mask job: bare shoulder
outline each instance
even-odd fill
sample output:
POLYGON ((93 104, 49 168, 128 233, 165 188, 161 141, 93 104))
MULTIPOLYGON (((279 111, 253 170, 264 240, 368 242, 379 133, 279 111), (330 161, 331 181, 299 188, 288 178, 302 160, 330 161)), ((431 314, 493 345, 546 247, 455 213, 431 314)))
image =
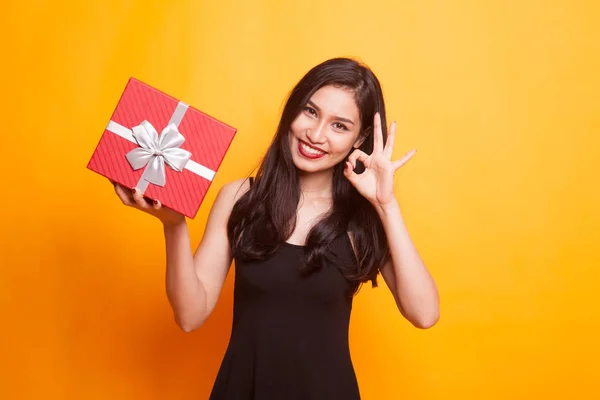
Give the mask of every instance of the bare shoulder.
POLYGON ((356 247, 354 239, 354 236, 352 232, 348 231, 346 232, 353 250, 356 252, 356 247))
POLYGON ((206 230, 204 237, 209 240, 218 236, 218 241, 226 237, 227 224, 231 214, 233 207, 237 201, 250 187, 248 178, 240 179, 224 184, 219 191, 209 213, 206 230), (212 235, 217 233, 217 236, 212 235))
POLYGON ((216 199, 215 204, 219 203, 223 207, 231 209, 236 202, 247 192, 250 187, 249 178, 242 178, 227 183, 223 185, 218 194, 216 199))

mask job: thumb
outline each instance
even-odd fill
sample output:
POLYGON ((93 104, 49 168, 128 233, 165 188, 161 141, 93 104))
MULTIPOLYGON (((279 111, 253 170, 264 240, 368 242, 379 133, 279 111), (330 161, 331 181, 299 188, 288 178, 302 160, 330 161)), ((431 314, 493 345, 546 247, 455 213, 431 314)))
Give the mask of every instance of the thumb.
POLYGON ((358 174, 355 173, 352 165, 350 162, 346 161, 344 170, 344 174, 349 181, 354 185, 355 185, 356 181, 358 178, 358 174))

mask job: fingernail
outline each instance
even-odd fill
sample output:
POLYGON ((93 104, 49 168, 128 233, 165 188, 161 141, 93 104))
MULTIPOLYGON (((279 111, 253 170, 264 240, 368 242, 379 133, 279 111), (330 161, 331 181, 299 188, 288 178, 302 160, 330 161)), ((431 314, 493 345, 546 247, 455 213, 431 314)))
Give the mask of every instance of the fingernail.
POLYGON ((154 205, 158 205, 158 200, 154 199, 156 200, 153 200, 154 205))
POLYGON ((132 191, 133 194, 137 193, 137 189, 135 188, 133 188, 132 191))

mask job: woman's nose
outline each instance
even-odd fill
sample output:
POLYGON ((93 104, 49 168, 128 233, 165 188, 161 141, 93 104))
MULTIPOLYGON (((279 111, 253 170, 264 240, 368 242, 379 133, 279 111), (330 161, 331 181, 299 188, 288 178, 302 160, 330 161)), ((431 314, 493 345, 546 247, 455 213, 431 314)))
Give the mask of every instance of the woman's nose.
POLYGON ((318 124, 313 127, 310 127, 307 132, 307 137, 314 143, 320 143, 324 141, 325 135, 325 128, 324 124, 318 124))

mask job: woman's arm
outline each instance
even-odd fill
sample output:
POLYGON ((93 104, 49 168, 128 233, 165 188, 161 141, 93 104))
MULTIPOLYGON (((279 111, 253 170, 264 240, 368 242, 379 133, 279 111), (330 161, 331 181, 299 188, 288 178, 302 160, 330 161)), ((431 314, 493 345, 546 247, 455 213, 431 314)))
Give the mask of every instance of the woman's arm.
POLYGON ((210 212, 204 234, 196 252, 192 254, 188 229, 185 217, 171 210, 164 208, 159 204, 149 205, 140 193, 136 191, 131 198, 122 187, 116 186, 117 193, 124 203, 142 210, 159 218, 163 224, 166 249, 166 273, 165 282, 167 296, 174 314, 175 321, 183 331, 190 332, 200 327, 212 312, 219 297, 233 259, 227 234, 227 223, 234 204, 248 189, 249 185, 245 178, 224 185, 219 192, 210 212))
POLYGON ((186 333, 199 328, 213 311, 219 297, 233 259, 227 234, 227 224, 233 206, 239 197, 244 194, 248 187, 247 180, 240 180, 225 185, 220 191, 210 212, 203 237, 194 255, 191 253, 188 229, 185 221, 174 225, 164 224, 167 260, 166 277, 166 291, 177 323, 186 333), (243 190, 239 190, 241 185, 243 190))
POLYGON ((433 326, 438 320, 440 315, 439 304, 439 294, 435 283, 413 243, 404 222, 398 202, 394 201, 384 207, 379 207, 378 212, 384 227, 389 246, 391 257, 381 270, 382 275, 394 297, 399 310, 414 326, 425 329, 433 326))
POLYGON ((394 143, 396 123, 391 124, 387 141, 384 145, 380 114, 376 112, 374 120, 373 151, 369 156, 358 148, 349 156, 344 173, 357 190, 375 207, 383 225, 391 254, 391 260, 382 267, 382 274, 394 296, 400 312, 415 326, 421 328, 429 328, 439 320, 439 297, 436 285, 418 253, 407 231, 394 191, 394 173, 415 155, 416 150, 412 150, 400 159, 393 161, 391 159, 394 143), (356 161, 362 161, 366 170, 360 174, 355 174, 356 161))

